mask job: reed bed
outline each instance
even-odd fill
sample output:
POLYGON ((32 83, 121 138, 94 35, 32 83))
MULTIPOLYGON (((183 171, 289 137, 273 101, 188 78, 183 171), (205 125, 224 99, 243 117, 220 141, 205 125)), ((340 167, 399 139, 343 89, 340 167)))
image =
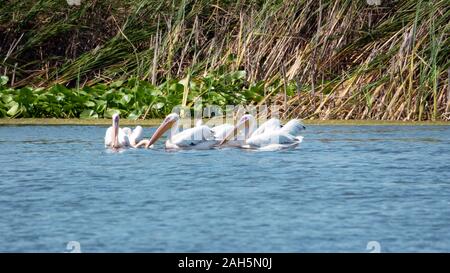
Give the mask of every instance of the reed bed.
MULTIPOLYGON (((446 0, 425 1, 401 0, 380 1, 382 5, 371 5, 366 1, 336 0, 265 1, 249 0, 227 1, 199 0, 113 0, 81 1, 81 6, 69 6, 65 0, 5 0, 0 5, 0 72, 10 92, 28 87, 32 91, 41 88, 48 90, 61 85, 74 92, 101 84, 107 86, 122 81, 147 82, 152 86, 170 86, 175 81, 184 86, 175 91, 179 104, 187 105, 199 97, 218 96, 222 93, 233 97, 208 101, 221 106, 241 98, 238 102, 257 105, 278 104, 284 118, 327 119, 420 120, 448 120, 450 116, 450 2, 446 0), (207 88, 209 75, 230 75, 234 73, 244 75, 236 82, 228 81, 218 90, 207 88), (200 81, 202 86, 196 89, 190 86, 200 81), (195 89, 201 94, 190 94, 195 89)), ((137 112, 132 118, 147 118, 156 117, 165 112, 146 113, 137 112)), ((5 117, 15 104, 3 98, 5 117)), ((80 116, 86 109, 81 109, 74 114, 80 116)))

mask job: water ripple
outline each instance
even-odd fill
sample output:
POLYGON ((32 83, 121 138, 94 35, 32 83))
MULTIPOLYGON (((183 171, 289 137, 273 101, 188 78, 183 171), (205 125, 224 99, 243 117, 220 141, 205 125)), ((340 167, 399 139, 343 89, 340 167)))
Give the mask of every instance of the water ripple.
MULTIPOLYGON (((105 127, 49 126, 1 126, 0 131, 0 211, 4 221, 0 221, 0 251, 45 251, 64 252, 67 241, 78 240, 84 252, 126 251, 149 252, 155 251, 190 252, 331 252, 365 252, 367 241, 378 240, 384 251, 403 252, 432 251, 449 252, 450 248, 449 224, 450 186, 450 126, 310 126, 305 133, 303 142, 295 149, 259 152, 237 149, 170 151, 163 149, 163 141, 158 142, 152 150, 130 149, 113 152, 104 148, 102 143, 105 127)), ((154 128, 144 133, 150 135, 154 128)))

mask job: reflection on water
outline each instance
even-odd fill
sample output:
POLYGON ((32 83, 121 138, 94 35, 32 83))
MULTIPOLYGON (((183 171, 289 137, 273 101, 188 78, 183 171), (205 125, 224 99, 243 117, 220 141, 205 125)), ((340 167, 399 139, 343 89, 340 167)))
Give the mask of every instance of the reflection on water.
MULTIPOLYGON (((30 126, 31 127, 0 127, 0 207, 2 218, 0 222, 0 251, 45 251, 64 252, 69 241, 79 241, 84 252, 118 251, 239 252, 247 251, 268 252, 342 251, 365 252, 368 241, 380 242, 382 252, 450 251, 450 168, 450 127, 442 126, 309 126, 305 132, 303 142, 295 149, 266 152, 257 152, 235 149, 188 151, 164 151, 161 140, 153 150, 122 150, 119 154, 104 149, 102 141, 106 127, 61 126, 53 127, 30 126)), ((150 135, 153 129, 146 129, 145 136, 150 135)))

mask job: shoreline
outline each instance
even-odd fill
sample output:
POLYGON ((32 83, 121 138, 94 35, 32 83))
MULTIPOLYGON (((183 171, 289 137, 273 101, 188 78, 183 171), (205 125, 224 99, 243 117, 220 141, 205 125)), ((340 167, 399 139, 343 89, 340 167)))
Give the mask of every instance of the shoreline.
MULTIPOLYGON (((22 118, 18 119, 0 118, 0 126, 63 126, 67 125, 86 126, 106 126, 111 124, 111 119, 67 119, 45 118, 22 118)), ((399 121, 377 120, 303 120, 305 125, 337 125, 368 126, 376 125, 415 126, 450 126, 450 121, 399 121)), ((135 125, 148 126, 156 126, 160 124, 163 119, 132 120, 121 119, 120 124, 130 126, 135 125)))

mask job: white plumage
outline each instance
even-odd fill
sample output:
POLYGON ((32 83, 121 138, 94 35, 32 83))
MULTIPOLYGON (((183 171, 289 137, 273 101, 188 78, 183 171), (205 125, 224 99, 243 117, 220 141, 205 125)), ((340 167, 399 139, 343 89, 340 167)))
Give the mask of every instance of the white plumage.
MULTIPOLYGON (((215 145, 214 137, 214 133, 208 126, 204 125, 198 125, 194 127, 186 129, 178 133, 172 135, 167 139, 165 144, 167 149, 208 149, 215 145)), ((178 127, 178 124, 174 126, 178 127)))
POLYGON ((244 115, 231 132, 233 133, 227 135, 224 140, 218 145, 224 145, 228 140, 226 139, 231 139, 230 135, 234 133, 240 132, 242 128, 246 128, 245 140, 241 147, 246 148, 261 149, 270 146, 270 149, 275 148, 283 148, 295 146, 302 141, 303 137, 299 135, 301 131, 305 129, 304 125, 299 120, 295 119, 290 121, 283 126, 279 120, 275 118, 270 119, 264 123, 260 125, 260 127, 255 130, 255 126, 251 126, 257 122, 252 115, 244 115))
MULTIPOLYGON (((236 127, 230 124, 222 124, 211 128, 214 134, 214 138, 217 144, 221 143, 228 135, 232 134, 234 129, 236 127)), ((238 132, 235 136, 231 137, 223 146, 234 147, 240 147, 245 144, 245 137, 243 132, 238 132)))
POLYGON ((122 148, 130 146, 135 146, 138 141, 142 138, 143 132, 143 128, 140 126, 138 126, 133 130, 127 127, 121 128, 119 126, 119 114, 114 114, 112 118, 112 126, 108 128, 105 134, 104 141, 105 147, 116 148, 122 148))
POLYGON ((177 113, 172 113, 167 116, 149 140, 142 140, 135 146, 138 147, 145 146, 143 147, 147 148, 151 147, 165 132, 171 129, 170 134, 164 146, 169 149, 208 149, 213 147, 216 143, 214 139, 214 134, 212 130, 207 126, 200 123, 202 122, 197 122, 195 127, 184 130, 179 133, 179 117, 177 113))
POLYGON ((302 141, 302 137, 299 135, 301 131, 305 129, 304 125, 296 119, 290 121, 283 126, 282 127, 279 120, 273 118, 263 124, 246 140, 246 144, 251 147, 255 147, 259 148, 270 145, 281 145, 280 148, 292 146, 292 144, 297 144, 302 141), (257 131, 262 128, 263 130, 257 131))

